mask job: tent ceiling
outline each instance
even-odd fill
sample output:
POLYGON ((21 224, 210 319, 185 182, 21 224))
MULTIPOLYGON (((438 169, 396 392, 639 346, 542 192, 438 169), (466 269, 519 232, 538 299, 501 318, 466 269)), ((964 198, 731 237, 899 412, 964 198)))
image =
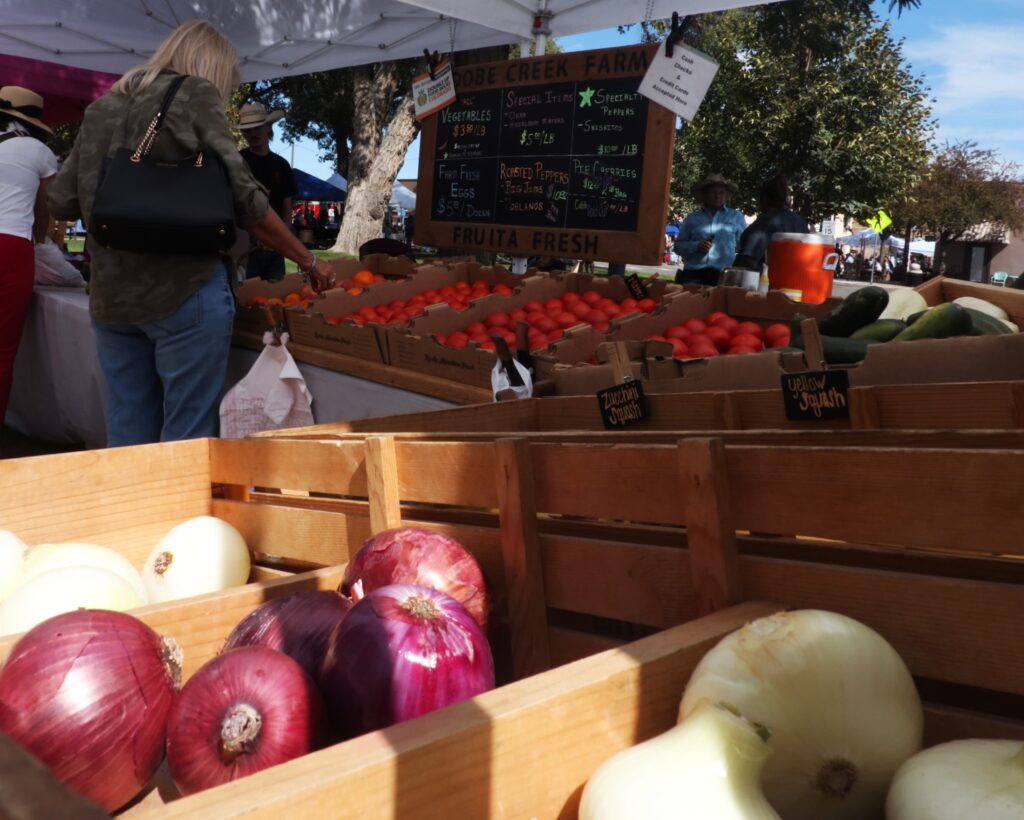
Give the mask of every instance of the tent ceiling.
MULTIPOLYGON (((269 0, 91 0, 82 3, 65 0, 0 0, 0 53, 120 74, 145 59, 174 27, 188 18, 206 19, 228 34, 240 54, 242 77, 246 81, 301 74, 421 55, 424 48, 448 52, 454 35, 455 50, 493 46, 531 38, 538 1, 549 6, 551 36, 563 36, 634 22, 645 16, 648 7, 639 1, 603 0, 308 0, 297 2, 269 0)), ((649 0, 651 19, 669 17, 673 11, 693 13, 753 5, 752 0, 649 0)))

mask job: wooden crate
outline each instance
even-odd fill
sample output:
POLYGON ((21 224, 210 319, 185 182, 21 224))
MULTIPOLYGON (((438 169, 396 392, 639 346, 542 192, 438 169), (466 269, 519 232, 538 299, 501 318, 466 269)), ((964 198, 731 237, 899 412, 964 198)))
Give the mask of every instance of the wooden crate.
MULTIPOLYGON (((513 683, 449 709, 326 749, 242 781, 168 804, 139 806, 142 816, 183 817, 281 816, 424 817, 571 817, 581 786, 602 758, 671 726, 685 681, 700 656, 724 633, 779 606, 828 608, 854 617, 881 632, 904 657, 926 697, 928 741, 971 735, 1023 737, 1024 639, 1007 622, 1024 604, 1024 564, 1014 557, 1021 547, 1024 450, 833 446, 767 446, 696 437, 670 443, 529 441, 525 438, 469 441, 417 440, 371 436, 364 439, 209 441, 203 475, 210 510, 258 529, 280 560, 330 564, 343 561, 371 530, 432 515, 448 517, 442 528, 474 550, 494 586, 501 643, 507 646, 513 683), (288 537, 302 530, 318 539, 288 537)), ((157 445, 150 473, 179 445, 157 445)))
MULTIPOLYGON (((823 429, 892 430, 1024 430, 1024 382, 981 382, 931 385, 903 385, 854 388, 849 391, 850 420, 835 422, 793 422, 786 420, 780 390, 648 395, 651 419, 630 427, 629 431, 819 430, 823 429)), ((435 411, 328 424, 258 434, 265 437, 312 436, 359 433, 425 432, 466 433, 474 432, 503 433, 604 430, 596 398, 580 396, 547 398, 485 404, 435 411)))

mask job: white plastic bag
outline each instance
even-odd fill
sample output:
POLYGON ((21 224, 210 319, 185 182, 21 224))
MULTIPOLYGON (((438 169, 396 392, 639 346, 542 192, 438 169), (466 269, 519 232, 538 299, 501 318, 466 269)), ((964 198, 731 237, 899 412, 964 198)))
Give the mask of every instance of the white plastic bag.
POLYGON ((85 282, 78 270, 66 260, 60 250, 48 235, 41 244, 34 244, 35 254, 35 282, 41 285, 63 287, 84 287, 85 282))
POLYGON ((289 334, 282 334, 280 346, 272 345, 273 337, 267 332, 263 339, 265 348, 246 376, 227 392, 220 406, 221 438, 240 438, 255 432, 310 425, 314 423, 311 407, 312 396, 299 369, 286 347, 289 334))
POLYGON ((518 400, 532 397, 532 379, 528 369, 514 359, 513 362, 523 381, 524 386, 512 386, 507 373, 499 360, 495 365, 491 375, 492 390, 496 401, 499 392, 509 389, 513 390, 518 400))

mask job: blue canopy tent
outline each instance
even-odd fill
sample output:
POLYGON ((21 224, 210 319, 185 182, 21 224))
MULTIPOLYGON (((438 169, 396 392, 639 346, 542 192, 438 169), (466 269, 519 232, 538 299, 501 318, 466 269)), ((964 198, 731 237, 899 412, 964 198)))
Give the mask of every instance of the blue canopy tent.
POLYGON ((344 202, 347 197, 346 191, 297 168, 292 169, 299 193, 294 199, 301 201, 326 202, 344 202))

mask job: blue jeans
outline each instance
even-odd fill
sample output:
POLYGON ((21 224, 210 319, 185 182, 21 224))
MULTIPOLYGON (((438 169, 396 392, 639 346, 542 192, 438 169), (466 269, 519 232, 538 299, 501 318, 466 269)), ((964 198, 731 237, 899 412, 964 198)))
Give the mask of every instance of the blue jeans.
POLYGON ((126 325, 104 325, 93 322, 99 360, 105 379, 107 442, 109 447, 217 436, 219 431, 219 399, 225 378, 236 304, 224 268, 213 279, 188 298, 175 313, 158 321, 126 325))

